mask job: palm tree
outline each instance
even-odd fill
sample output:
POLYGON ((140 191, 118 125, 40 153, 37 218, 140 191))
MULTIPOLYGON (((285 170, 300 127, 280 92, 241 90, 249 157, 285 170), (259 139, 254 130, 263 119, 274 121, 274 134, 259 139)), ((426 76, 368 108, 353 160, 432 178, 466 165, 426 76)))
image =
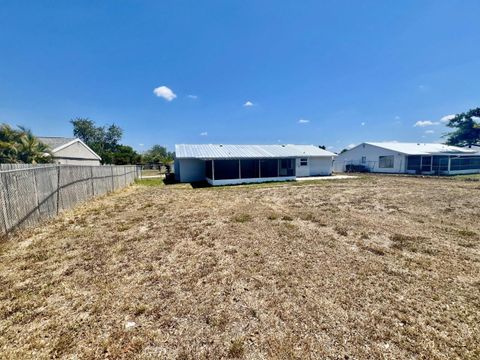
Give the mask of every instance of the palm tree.
POLYGON ((48 147, 37 139, 29 129, 20 126, 18 131, 6 124, 0 124, 0 162, 7 163, 30 163, 34 164, 41 163, 47 163, 52 161, 52 155, 48 147))
POLYGON ((0 124, 0 163, 13 163, 17 162, 17 149, 16 145, 18 141, 18 131, 13 129, 7 124, 0 124))
POLYGON ((52 157, 48 146, 39 141, 33 134, 30 129, 24 128, 26 127, 19 126, 20 130, 20 135, 18 147, 18 160, 24 163, 29 163, 34 164, 51 162, 52 157))

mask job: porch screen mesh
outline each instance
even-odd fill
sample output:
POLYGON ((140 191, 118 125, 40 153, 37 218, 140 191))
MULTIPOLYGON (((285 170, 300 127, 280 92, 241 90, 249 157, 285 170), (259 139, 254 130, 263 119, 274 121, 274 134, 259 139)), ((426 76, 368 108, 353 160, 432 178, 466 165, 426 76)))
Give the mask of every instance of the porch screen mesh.
POLYGON ((214 174, 215 180, 238 179, 239 177, 239 160, 214 160, 214 174))
POLYGON ((249 160, 241 160, 241 178, 245 179, 252 178, 259 178, 259 160, 256 160, 253 159, 249 160))
POLYGON ((261 167, 260 175, 262 178, 273 177, 278 177, 278 168, 279 164, 278 163, 278 159, 264 159, 260 160, 260 169, 261 167))
POLYGON ((210 160, 206 160, 205 163, 205 173, 207 178, 212 179, 212 161, 210 160))

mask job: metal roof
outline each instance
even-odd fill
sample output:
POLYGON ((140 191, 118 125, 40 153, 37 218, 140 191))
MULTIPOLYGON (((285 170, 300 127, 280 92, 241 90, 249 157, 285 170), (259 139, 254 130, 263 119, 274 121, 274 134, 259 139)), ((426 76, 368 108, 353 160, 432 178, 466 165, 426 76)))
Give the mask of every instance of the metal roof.
POLYGON ((257 158, 282 158, 305 157, 328 157, 337 156, 333 153, 322 149, 313 145, 295 145, 291 144, 279 145, 254 145, 212 144, 175 144, 176 158, 220 159, 257 158))
POLYGON ((37 137, 37 139, 46 145, 50 147, 52 151, 59 147, 68 143, 72 142, 76 138, 62 137, 37 137))
POLYGON ((365 142, 367 144, 398 152, 409 155, 430 155, 435 154, 439 155, 444 154, 474 154, 477 152, 471 149, 458 147, 435 143, 413 143, 391 142, 365 142))

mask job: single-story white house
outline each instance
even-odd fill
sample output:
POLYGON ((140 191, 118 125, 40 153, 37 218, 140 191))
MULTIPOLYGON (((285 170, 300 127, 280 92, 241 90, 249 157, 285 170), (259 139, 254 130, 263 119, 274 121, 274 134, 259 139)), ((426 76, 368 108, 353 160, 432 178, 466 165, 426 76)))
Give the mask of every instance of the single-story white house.
POLYGON ((178 182, 189 182, 206 181, 212 185, 226 185, 257 182, 294 180, 298 177, 332 175, 334 154, 313 145, 238 145, 204 144, 200 145, 188 144, 179 144, 175 146, 176 155, 175 164, 175 177, 178 182))
POLYGON ((480 172, 480 153, 473 149, 469 148, 465 148, 435 143, 413 143, 391 142, 365 142, 345 151, 337 156, 334 162, 334 172, 345 172, 352 168, 357 170, 362 168, 370 172, 445 175, 467 174, 480 172))
POLYGON ((100 165, 101 161, 101 157, 97 154, 81 140, 77 138, 57 137, 37 137, 38 140, 46 145, 50 148, 55 163, 67 165, 100 165))

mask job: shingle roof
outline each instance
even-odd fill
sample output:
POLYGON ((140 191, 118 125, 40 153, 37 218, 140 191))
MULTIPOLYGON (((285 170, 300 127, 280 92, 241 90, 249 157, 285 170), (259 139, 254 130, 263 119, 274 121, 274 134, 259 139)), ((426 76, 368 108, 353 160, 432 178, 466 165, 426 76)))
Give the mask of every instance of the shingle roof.
POLYGON ((281 145, 236 145, 228 144, 224 145, 220 144, 177 144, 175 147, 177 158, 221 159, 236 158, 270 158, 309 157, 328 157, 335 156, 335 154, 313 145, 295 145, 291 144, 281 145))
POLYGON ((471 149, 458 147, 435 143, 412 143, 390 142, 365 142, 367 144, 387 149, 401 153, 409 155, 421 155, 444 154, 475 154, 475 151, 471 149))
POLYGON ((48 146, 53 150, 59 147, 75 140, 75 138, 63 137, 37 137, 37 139, 43 143, 48 146))

